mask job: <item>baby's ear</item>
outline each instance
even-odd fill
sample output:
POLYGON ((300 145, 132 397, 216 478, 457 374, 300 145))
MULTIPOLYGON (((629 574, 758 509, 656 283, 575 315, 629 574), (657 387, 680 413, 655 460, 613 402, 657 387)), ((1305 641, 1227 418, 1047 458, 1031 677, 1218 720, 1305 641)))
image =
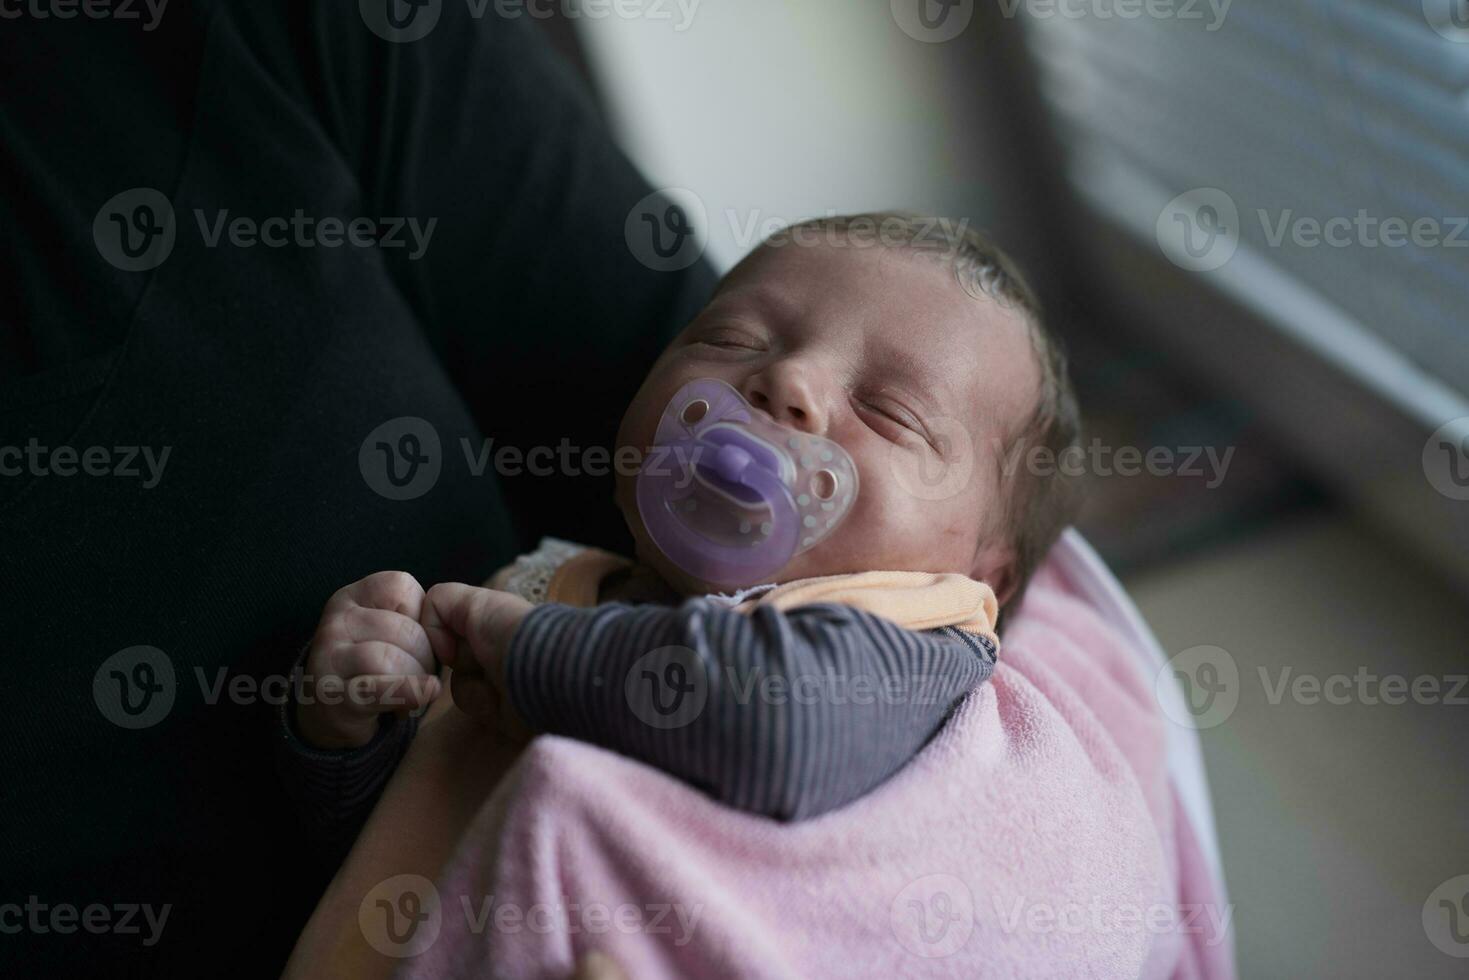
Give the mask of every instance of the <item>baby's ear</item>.
POLYGON ((1015 592, 1018 581, 1016 573, 1016 556, 1013 548, 1008 545, 997 543, 984 543, 977 549, 971 577, 988 585, 995 593, 999 606, 1003 608, 1015 592))

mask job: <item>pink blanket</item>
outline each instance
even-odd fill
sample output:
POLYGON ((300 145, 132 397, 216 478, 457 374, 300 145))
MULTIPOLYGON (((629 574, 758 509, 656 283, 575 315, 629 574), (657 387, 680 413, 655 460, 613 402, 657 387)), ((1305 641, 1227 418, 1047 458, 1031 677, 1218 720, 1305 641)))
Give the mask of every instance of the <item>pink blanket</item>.
POLYGON ((1009 628, 998 669, 907 768, 857 803, 806 823, 787 825, 731 811, 659 772, 608 751, 558 737, 539 737, 478 815, 438 883, 437 940, 400 966, 400 977, 569 977, 578 958, 595 949, 610 954, 633 977, 1232 977, 1229 913, 1210 851, 1199 842, 1212 836, 1169 771, 1171 733, 1154 700, 1152 668, 1130 606, 1120 613, 1097 588, 1095 559, 1073 535, 1033 583, 1024 614, 1009 628))

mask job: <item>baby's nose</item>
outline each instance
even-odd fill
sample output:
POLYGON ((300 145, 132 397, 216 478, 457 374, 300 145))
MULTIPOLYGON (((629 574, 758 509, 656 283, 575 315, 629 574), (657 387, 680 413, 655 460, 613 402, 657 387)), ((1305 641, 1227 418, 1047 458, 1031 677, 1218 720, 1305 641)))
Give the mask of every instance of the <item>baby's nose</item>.
POLYGON ((803 371, 778 366, 750 378, 742 393, 752 405, 766 412, 779 423, 807 432, 823 434, 828 420, 822 406, 818 385, 803 371))

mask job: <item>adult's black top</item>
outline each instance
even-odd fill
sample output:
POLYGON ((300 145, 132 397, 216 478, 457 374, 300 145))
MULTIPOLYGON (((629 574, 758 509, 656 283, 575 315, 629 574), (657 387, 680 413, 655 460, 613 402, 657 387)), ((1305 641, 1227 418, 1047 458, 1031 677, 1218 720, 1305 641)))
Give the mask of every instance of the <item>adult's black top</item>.
MULTIPOLYGON (((274 776, 269 699, 251 694, 248 681, 285 673, 332 591, 377 569, 405 569, 423 581, 477 581, 543 532, 618 547, 621 532, 605 477, 476 475, 462 448, 609 445, 619 414, 663 341, 695 312, 713 282, 708 268, 655 272, 628 250, 624 220, 649 189, 611 142, 592 105, 528 20, 496 18, 494 4, 428 0, 439 21, 424 39, 391 43, 367 27, 373 7, 346 0, 171 0, 156 23, 142 0, 123 6, 142 19, 88 17, 101 5, 0 0, 0 637, 5 653, 0 789, 0 975, 274 976, 339 856, 308 843, 274 776), (326 218, 438 221, 420 257, 406 226, 379 248, 343 243, 326 218), (401 480, 433 447, 392 419, 421 418, 439 439, 437 480, 401 491, 372 466, 393 451, 401 480), (118 934, 129 905, 171 907, 158 943, 141 912, 118 934), (175 217, 172 250, 150 270, 164 249, 167 210, 175 217)), ((383 0, 402 21, 411 5, 383 0)))

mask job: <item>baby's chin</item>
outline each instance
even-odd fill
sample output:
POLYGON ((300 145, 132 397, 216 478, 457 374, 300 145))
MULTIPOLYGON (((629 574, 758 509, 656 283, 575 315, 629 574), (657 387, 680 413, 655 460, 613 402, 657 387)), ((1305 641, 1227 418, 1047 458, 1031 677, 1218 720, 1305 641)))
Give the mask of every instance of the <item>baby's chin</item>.
POLYGON ((675 591, 683 596, 695 596, 711 594, 731 594, 743 588, 769 584, 780 584, 803 579, 846 573, 855 570, 845 564, 826 560, 819 554, 820 546, 798 556, 778 572, 759 582, 753 582, 740 586, 704 581, 683 571, 654 546, 638 528, 633 531, 637 542, 637 560, 652 569, 675 591))

